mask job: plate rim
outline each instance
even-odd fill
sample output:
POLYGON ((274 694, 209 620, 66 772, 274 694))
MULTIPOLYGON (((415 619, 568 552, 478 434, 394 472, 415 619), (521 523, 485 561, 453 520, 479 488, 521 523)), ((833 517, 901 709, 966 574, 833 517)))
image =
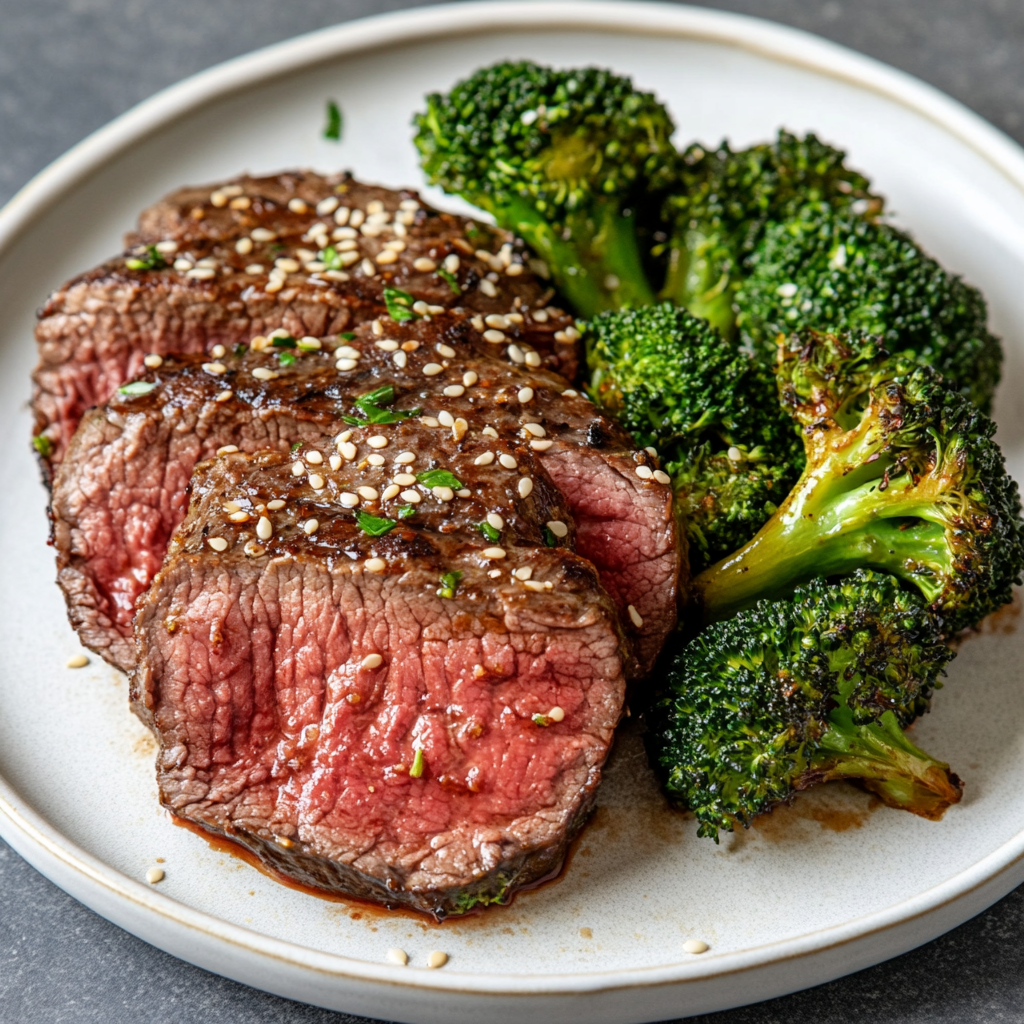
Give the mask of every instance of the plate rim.
MULTIPOLYGON (((1024 194, 1024 148, 962 104, 911 75, 808 32, 745 15, 645 0, 475 0, 375 15, 327 27, 233 58, 162 90, 98 129, 38 173, 0 211, 0 259, 8 255, 59 195, 87 179, 134 144, 207 105, 246 89, 345 57, 419 41, 492 32, 504 28, 526 31, 569 29, 663 36, 730 45, 873 91, 933 121, 986 160, 1024 194)), ((987 888, 984 905, 972 907, 965 920, 1008 891, 1007 872, 1020 872, 1024 858, 1024 830, 950 878, 887 908, 809 933, 724 954, 648 967, 553 974, 413 971, 323 951, 266 935, 181 903, 112 868, 62 835, 0 775, 0 834, 31 863, 56 860, 96 902, 119 904, 126 915, 141 910, 176 926, 253 954, 327 977, 434 993, 520 997, 603 993, 665 985, 683 985, 750 972, 821 953, 912 923, 987 888)), ((898 954, 889 950, 869 963, 898 954)))

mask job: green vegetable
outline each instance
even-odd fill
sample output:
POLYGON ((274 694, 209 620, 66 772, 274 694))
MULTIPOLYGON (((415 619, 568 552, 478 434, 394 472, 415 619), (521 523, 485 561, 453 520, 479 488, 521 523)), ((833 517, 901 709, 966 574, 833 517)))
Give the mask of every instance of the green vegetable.
POLYGON ((492 526, 486 521, 477 524, 477 528, 487 540, 493 543, 499 541, 502 533, 492 526))
POLYGON ((418 747, 415 751, 413 764, 409 771, 410 778, 419 778, 423 775, 425 764, 423 753, 418 747))
POLYGON ((282 352, 279 356, 279 362, 281 366, 291 366, 297 362, 296 356, 289 352, 282 352))
POLYGON ((461 294, 461 289, 454 274, 443 267, 439 267, 436 271, 437 275, 447 282, 453 294, 457 295, 461 294))
POLYGON ((454 598, 460 581, 461 581, 463 574, 460 570, 444 573, 439 580, 441 585, 437 592, 438 595, 448 599, 454 598))
POLYGON ((420 483, 429 488, 440 487, 448 487, 456 491, 460 489, 464 486, 462 482, 449 471, 441 469, 431 469, 417 475, 417 479, 420 483))
POLYGON ((126 258, 125 264, 129 269, 136 270, 157 270, 166 268, 168 263, 154 246, 152 245, 147 247, 145 255, 126 258))
POLYGON ((415 506, 411 505, 401 505, 397 507, 398 520, 403 520, 410 517, 415 514, 415 506))
POLYGON ((553 548, 558 546, 558 539, 550 529, 550 528, 545 525, 542 529, 542 535, 544 540, 545 546, 553 548))
POLYGON ((396 323, 401 323, 421 318, 411 308, 415 301, 415 297, 409 293, 396 288, 384 287, 383 295, 388 314, 396 323))
POLYGON ((735 338, 723 338, 713 326, 668 303, 601 315, 587 325, 584 336, 591 379, 589 394, 630 432, 638 445, 656 448, 671 479, 688 542, 691 569, 698 571, 747 543, 771 516, 799 476, 804 464, 803 448, 791 416, 780 406, 774 375, 742 350, 735 338))
POLYGON ((354 425, 373 424, 394 424, 420 415, 421 411, 419 408, 405 412, 392 410, 387 408, 395 402, 394 388, 389 384, 355 398, 354 404, 361 417, 345 416, 341 417, 344 422, 354 425))
POLYGON ((50 438, 43 434, 32 437, 32 443, 34 448, 42 458, 49 458, 53 451, 53 444, 50 438))
POLYGON ((887 803, 933 819, 961 798, 961 784, 949 768, 912 744, 900 730, 926 709, 931 692, 953 654, 941 641, 941 630, 919 596, 902 588, 892 576, 861 571, 836 587, 819 580, 797 590, 789 601, 763 601, 730 620, 712 625, 672 658, 667 668, 666 692, 648 713, 648 747, 671 798, 691 808, 699 822, 698 835, 717 838, 719 829, 731 831, 813 783, 842 778, 860 780, 887 803))
POLYGON ((300 441, 298 442, 294 442, 290 447, 290 452, 294 452, 301 448, 304 443, 300 441))
POLYGON ((834 331, 846 330, 878 334, 892 352, 908 352, 952 380, 986 412, 1000 377, 1002 355, 1000 343, 986 328, 987 311, 984 296, 922 252, 909 236, 887 224, 870 222, 819 203, 803 207, 790 220, 768 227, 763 240, 749 260, 749 274, 736 299, 741 311, 738 321, 746 341, 763 352, 774 354, 777 333, 805 326, 834 331))
POLYGON ((326 123, 323 132, 323 137, 330 141, 340 141, 343 128, 343 120, 340 108, 334 99, 328 99, 326 103, 326 123))
POLYGON ((366 535, 375 537, 387 534, 398 525, 396 521, 386 518, 379 517, 360 511, 356 511, 355 516, 358 525, 366 535))
POLYGON ((237 356, 242 356, 247 352, 248 348, 247 344, 243 343, 238 343, 234 348, 233 353, 237 356))
MULTIPOLYGON (((318 251, 317 256, 319 260, 323 262, 328 270, 339 270, 343 268, 344 264, 341 255, 334 246, 329 246, 318 251)), ((354 338, 354 335, 349 336, 354 338)))
POLYGON ((415 140, 428 181, 492 214, 499 226, 525 239, 546 263, 554 280, 579 315, 590 316, 602 310, 652 302, 653 294, 644 274, 636 227, 638 205, 646 202, 652 182, 672 155, 670 139, 674 126, 664 106, 651 94, 638 91, 630 80, 595 67, 558 70, 523 61, 497 63, 456 84, 449 93, 428 95, 426 111, 415 117, 415 140))
POLYGON ((531 719, 533 723, 541 727, 547 727, 550 723, 550 721, 546 715, 540 714, 539 713, 533 715, 531 719))
POLYGON ((149 393, 156 387, 156 383, 144 381, 133 381, 118 388, 118 393, 124 396, 130 397, 141 396, 149 393))
POLYGON ((276 335, 271 338, 273 348, 294 349, 297 345, 297 339, 291 336, 285 335, 276 335))
POLYGON ((734 152, 725 141, 714 152, 694 144, 675 162, 675 178, 662 215, 670 231, 669 242, 656 246, 655 253, 667 258, 666 280, 660 295, 704 318, 728 336, 733 332, 735 292, 745 274, 744 263, 759 241, 768 223, 788 217, 807 202, 823 201, 845 211, 859 211, 864 217, 880 213, 882 200, 871 194, 869 180, 845 166, 845 154, 810 134, 802 138, 781 130, 776 140, 734 152))
POLYGON ((807 465, 800 479, 774 515, 746 546, 698 575, 692 586, 709 621, 723 618, 761 598, 783 594, 805 579, 872 568, 892 573, 920 591, 951 633, 974 624, 1010 600, 1024 564, 1020 497, 993 436, 995 425, 933 370, 889 355, 874 338, 820 334, 807 330, 786 339, 780 350, 779 383, 783 402, 803 428, 807 465))

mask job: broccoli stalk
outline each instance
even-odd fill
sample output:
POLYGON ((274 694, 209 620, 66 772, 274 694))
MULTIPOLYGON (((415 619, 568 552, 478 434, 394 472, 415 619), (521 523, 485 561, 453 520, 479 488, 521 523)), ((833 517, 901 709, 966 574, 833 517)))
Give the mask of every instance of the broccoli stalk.
POLYGON ((725 141, 714 152, 694 144, 676 162, 675 179, 662 216, 671 227, 669 241, 654 251, 667 255, 666 280, 659 295, 708 320, 728 336, 734 329, 736 291, 745 275, 744 262, 757 245, 768 223, 788 217, 807 202, 819 200, 864 217, 881 212, 882 200, 871 194, 869 180, 844 165, 845 154, 809 134, 804 139, 782 130, 775 141, 734 152, 725 141))
POLYGON ((819 579, 797 590, 789 601, 765 601, 703 631, 667 663, 665 692, 647 713, 649 751, 672 799, 690 808, 700 821, 699 835, 717 838, 718 830, 744 825, 799 790, 832 779, 858 780, 889 804, 935 820, 960 797, 961 785, 949 768, 912 744, 900 729, 928 708, 930 696, 953 653, 942 641, 940 626, 919 595, 902 588, 895 577, 861 570, 837 585, 819 579))
POLYGON ((428 95, 426 111, 415 117, 415 140, 428 181, 490 213, 499 225, 523 238, 544 260, 555 282, 579 315, 589 316, 606 309, 651 303, 654 296, 644 273, 636 226, 636 211, 652 182, 673 154, 669 140, 674 127, 666 110, 651 94, 638 91, 630 80, 593 67, 561 71, 528 62, 506 62, 485 68, 455 85, 449 93, 428 95))
POLYGON ((796 584, 813 577, 849 573, 862 566, 890 572, 917 588, 952 632, 968 627, 1010 600, 1024 563, 1020 498, 993 437, 994 424, 932 370, 889 357, 877 340, 803 332, 781 341, 778 376, 782 401, 803 428, 807 463, 802 476, 775 514, 746 546, 700 574, 693 583, 707 621, 721 619, 763 597, 785 594, 796 584))
POLYGON ((667 303, 633 310, 603 313, 588 324, 584 335, 591 378, 590 395, 596 403, 607 409, 641 446, 655 446, 673 482, 677 504, 687 536, 692 572, 711 564, 750 540, 776 509, 799 476, 805 458, 793 420, 780 405, 771 373, 710 326, 686 311, 667 303))

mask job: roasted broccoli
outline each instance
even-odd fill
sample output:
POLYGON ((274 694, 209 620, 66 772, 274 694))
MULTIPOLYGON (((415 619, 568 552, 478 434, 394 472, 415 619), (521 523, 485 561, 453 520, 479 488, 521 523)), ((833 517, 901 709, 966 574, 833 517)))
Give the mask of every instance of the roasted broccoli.
POLYGON ((777 334, 803 326, 831 330, 853 330, 879 334, 892 352, 908 351, 950 379, 987 412, 1000 376, 1002 356, 1000 342, 986 329, 987 307, 982 294, 924 254, 908 235, 887 224, 867 221, 821 203, 807 205, 786 222, 769 225, 762 241, 747 262, 748 273, 737 297, 738 323, 745 338, 762 351, 774 354, 777 334))
POLYGON ((812 133, 803 138, 781 130, 776 140, 734 152, 725 141, 715 152, 694 144, 677 161, 671 193, 664 206, 663 218, 668 226, 668 241, 654 248, 667 257, 666 280, 660 295, 707 319, 727 336, 733 332, 735 292, 744 274, 744 262, 757 245, 768 223, 787 218, 809 201, 824 201, 859 216, 873 216, 882 210, 882 200, 871 193, 868 179, 844 166, 845 153, 822 142, 812 133))
POLYGON ((525 61, 500 63, 483 69, 455 85, 449 93, 428 95, 426 111, 415 116, 415 140, 428 181, 492 214, 498 224, 526 240, 546 263, 554 280, 579 316, 590 316, 602 310, 649 303, 654 298, 644 273, 635 224, 636 204, 644 202, 652 179, 674 155, 669 139, 674 128, 669 114, 653 95, 637 90, 629 79, 595 68, 557 70, 525 61))
POLYGON ((935 820, 962 795, 959 779, 947 767, 910 743, 900 729, 923 711, 944 667, 953 657, 923 600, 888 575, 862 571, 835 586, 819 579, 795 591, 791 600, 763 601, 732 619, 707 628, 673 657, 667 671, 666 691, 647 713, 649 750, 670 797, 694 811, 701 835, 717 839, 719 829, 732 831, 802 789, 832 779, 858 779, 889 804, 935 820))
POLYGON ((698 571, 746 543, 771 516, 800 474, 804 462, 803 447, 791 417, 780 404, 773 375, 708 324, 680 308, 665 304, 602 314, 589 323, 585 331, 591 397, 610 412, 642 446, 655 446, 672 480, 689 545, 691 570, 698 571))
POLYGON ((761 598, 784 594, 796 584, 813 577, 848 573, 860 567, 889 571, 919 589, 950 634, 971 625, 1010 600, 1024 563, 1020 498, 993 437, 994 424, 932 369, 888 354, 876 339, 822 334, 807 329, 784 340, 780 346, 779 380, 782 401, 803 428, 807 467, 774 516, 747 545, 697 576, 693 588, 707 621, 724 618, 761 598))

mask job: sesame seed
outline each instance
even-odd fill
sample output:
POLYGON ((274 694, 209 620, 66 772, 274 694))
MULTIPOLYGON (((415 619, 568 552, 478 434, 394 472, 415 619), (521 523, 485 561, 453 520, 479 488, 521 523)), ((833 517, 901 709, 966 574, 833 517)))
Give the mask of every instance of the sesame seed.
POLYGON ((544 440, 535 440, 530 440, 530 448, 536 451, 546 451, 551 448, 554 442, 550 439, 544 440))
POLYGON ((441 501, 447 502, 453 500, 454 496, 454 492, 452 488, 445 486, 439 486, 432 488, 432 494, 441 501))
POLYGON ((419 491, 407 490, 401 493, 401 498, 406 502, 412 504, 417 504, 423 499, 419 491))
POLYGON ((487 547, 481 553, 482 557, 492 560, 498 560, 506 558, 506 552, 503 548, 497 547, 487 547))
POLYGON ((418 300, 413 303, 412 311, 422 316, 428 314, 429 310, 428 304, 423 300, 418 300))
POLYGON ((338 198, 334 196, 330 196, 323 199, 317 204, 315 209, 318 216, 328 216, 334 212, 338 207, 340 202, 338 198))
POLYGON ((493 427, 488 425, 482 429, 481 433, 485 435, 496 439, 499 437, 498 433, 493 427))
POLYGON ((202 364, 202 369, 206 372, 213 375, 219 375, 226 372, 226 366, 219 362, 210 362, 202 364))
POLYGON ((311 336, 304 336, 297 344, 300 349, 311 351, 317 351, 322 348, 322 344, 319 339, 311 336))
POLYGON ((145 366, 152 369, 158 368, 163 364, 163 359, 160 355, 154 354, 148 354, 143 361, 145 366))
POLYGON ((374 669, 380 667, 383 663, 383 658, 378 652, 365 656, 360 664, 363 669, 374 669))
POLYGON ((550 588, 546 583, 538 581, 528 580, 523 582, 526 588, 536 592, 540 592, 550 588))
POLYGON ((265 381, 275 380, 278 375, 276 372, 265 367, 257 367, 252 372, 253 377, 265 381))
POLYGON ((289 257, 284 257, 275 259, 274 266, 285 273, 293 273, 298 272, 301 268, 299 261, 289 257))
POLYGON ((277 511, 286 506, 286 501, 279 499, 275 499, 267 502, 267 508, 272 511, 277 511))
POLYGON ((497 290, 493 282, 483 278, 478 286, 480 291, 486 296, 492 298, 497 297, 497 290))
POLYGON ((265 269, 263 265, 258 263, 254 263, 246 266, 245 271, 247 274, 254 275, 259 275, 263 273, 265 269))
POLYGON ((228 518, 233 522, 240 523, 249 522, 250 516, 248 512, 244 510, 240 510, 231 513, 228 518))
POLYGON ((399 464, 410 464, 416 460, 416 454, 406 451, 401 453, 395 458, 395 462, 399 464))
POLYGON ((458 417, 455 420, 452 426, 452 430, 453 436, 456 441, 461 441, 467 432, 468 430, 468 423, 464 418, 458 417))
POLYGON ((454 426, 454 418, 451 413, 446 410, 442 410, 438 415, 437 419, 442 426, 449 427, 454 426))
POLYGON ((514 570, 512 574, 518 581, 525 581, 531 578, 533 571, 532 567, 521 567, 514 570))
POLYGON ((486 451, 474 459, 474 464, 480 466, 488 465, 494 462, 495 456, 492 451, 486 451))
POLYGON ((533 350, 525 351, 524 357, 526 365, 532 368, 538 368, 541 364, 541 359, 540 354, 533 350))
POLYGON ((382 499, 386 501, 390 500, 397 496, 400 492, 401 488, 398 484, 393 483, 384 490, 382 494, 382 499))
POLYGON ((449 959, 448 954, 442 951, 432 951, 428 957, 427 963, 429 968, 435 969, 440 968, 446 965, 449 959))
POLYGON ((436 262, 428 257, 420 257, 413 261, 413 268, 420 272, 431 272, 436 270, 437 266, 436 262))
POLYGON ((227 539, 220 537, 215 537, 211 538, 208 538, 207 542, 212 549, 217 552, 224 552, 228 547, 228 543, 227 539))
POLYGON ((496 579, 501 576, 501 569, 494 569, 487 572, 488 578, 496 579))
POLYGON ((525 361, 525 356, 522 349, 516 344, 510 344, 507 350, 507 353, 510 359, 515 363, 522 365, 525 361))
POLYGON ((374 435, 368 439, 368 443, 371 448, 378 449, 382 449, 388 445, 388 438, 381 435, 374 435))
POLYGON ((512 276, 514 277, 519 276, 524 272, 524 268, 523 264, 513 262, 506 268, 505 272, 508 276, 512 276))
POLYGON ((182 257, 175 260, 173 264, 174 269, 180 272, 185 272, 191 269, 193 265, 192 260, 189 258, 182 257))
POLYGON ((243 550, 246 556, 251 557, 258 557, 265 553, 265 549, 255 541, 251 540, 244 545, 243 550))
POLYGON ((90 660, 85 654, 77 654, 69 658, 66 663, 66 667, 74 669, 83 668, 90 664, 90 660))
POLYGON ((216 454, 219 456, 236 453, 239 451, 238 446, 231 444, 218 448, 216 454))
POLYGON ((405 473, 396 473, 393 478, 394 483, 403 487, 413 486, 416 482, 416 478, 413 474, 405 473))
POLYGON ((350 440, 353 434, 353 429, 347 429, 339 434, 335 440, 338 445, 350 440))
POLYGON ((365 485, 357 488, 357 493, 362 499, 370 501, 376 501, 379 497, 379 493, 375 488, 365 485))
POLYGON ((227 197, 235 197, 243 194, 244 190, 240 184, 232 184, 221 187, 220 191, 227 197))
POLYGON ((347 441, 341 443, 338 447, 339 452, 346 461, 353 461, 356 457, 357 453, 357 449, 356 445, 347 441))
POLYGON ((462 375, 462 382, 465 387, 471 387, 477 383, 479 379, 478 374, 474 371, 468 371, 462 375))
POLYGON ((524 387, 518 391, 517 396, 520 403, 529 403, 534 397, 534 390, 530 387, 524 387))
POLYGON ((533 481, 527 477, 521 477, 517 485, 519 495, 523 498, 527 497, 532 493, 534 486, 533 481))
POLYGON ((382 466, 385 462, 385 457, 377 453, 372 453, 367 458, 368 463, 373 466, 382 466))
POLYGON ((223 358, 226 354, 226 349, 222 344, 217 344, 211 350, 211 355, 218 359, 223 358))
POLYGON ((653 471, 647 466, 641 465, 636 467, 635 472, 638 477, 645 480, 650 479, 653 475, 653 471))
POLYGON ((366 204, 366 212, 368 215, 375 216, 385 212, 385 206, 383 202, 379 200, 372 200, 366 204))
POLYGON ((375 343, 376 347, 386 352, 394 352, 399 348, 399 344, 396 340, 382 340, 375 343))
POLYGON ((424 415, 420 417, 420 421, 425 425, 432 428, 439 426, 439 422, 436 418, 424 415))
POLYGON ((384 243, 384 249, 399 253, 403 252, 407 247, 405 242, 400 239, 395 239, 384 243))
POLYGON ((461 397, 465 392, 465 386, 456 384, 447 386, 443 389, 443 393, 446 397, 453 398, 461 397))
POLYGON ((498 456, 498 459, 500 465, 507 469, 512 470, 517 469, 517 463, 514 457, 507 453, 503 453, 498 456))
POLYGON ((241 255, 247 255, 252 252, 254 245, 253 240, 249 237, 243 237, 236 242, 235 247, 236 252, 241 255))
POLYGON ((186 273, 186 277, 199 280, 210 280, 216 276, 216 270, 208 267, 197 267, 190 270, 186 273))
POLYGON ((305 533, 310 536, 314 534, 319 529, 319 523, 317 519, 313 518, 308 520, 304 523, 302 528, 305 533))
POLYGON ((298 214, 303 214, 308 212, 309 208, 306 202, 297 197, 288 201, 288 209, 292 212, 298 214))
POLYGON ((653 478, 660 483, 666 485, 670 483, 670 476, 661 470, 655 470, 653 473, 653 478))
POLYGON ((386 562, 380 558, 370 558, 365 563, 366 570, 372 573, 381 573, 385 571, 387 567, 386 562))
POLYGON ((358 243, 353 239, 343 239, 338 241, 336 248, 339 253, 355 252, 358 248, 358 243))
POLYGON ((157 884, 163 880, 166 876, 164 870, 158 867, 150 867, 146 873, 146 879, 149 884, 157 884))
POLYGON ((330 467, 333 471, 337 471, 341 467, 342 461, 341 457, 336 454, 330 455, 329 463, 330 467))
POLYGON ((257 227, 249 234, 254 241, 261 242, 267 242, 274 241, 277 236, 274 231, 261 227, 257 227))
POLYGON ((506 340, 506 336, 501 330, 489 329, 483 332, 483 336, 484 340, 490 343, 497 344, 504 342, 506 340))
POLYGON ((227 389, 220 392, 214 399, 216 402, 221 403, 228 401, 233 395, 233 391, 227 389))
POLYGON ((698 955, 708 951, 709 945, 701 940, 691 939, 684 942, 682 947, 684 952, 691 954, 698 955))
POLYGON ((399 948, 390 948, 386 954, 386 960, 397 965, 404 966, 408 964, 409 958, 406 952, 399 948))
POLYGON ((270 278, 264 288, 265 293, 275 294, 283 289, 285 283, 279 278, 270 278))
POLYGON ((388 265, 397 262, 398 258, 398 254, 390 249, 384 249, 376 255, 375 260, 378 265, 388 265))
POLYGON ((163 255, 167 255, 176 252, 179 246, 177 241, 171 240, 165 240, 156 244, 155 248, 163 255))
POLYGON ((336 224, 340 226, 344 226, 348 224, 351 212, 350 208, 342 206, 335 211, 333 219, 336 224))
POLYGON ((564 522, 556 520, 547 522, 546 525, 557 538, 561 539, 568 535, 568 527, 564 522))
MULTIPOLYGON (((271 539, 273 532, 273 527, 270 519, 264 515, 260 517, 257 523, 256 530, 257 535, 260 539, 265 541, 271 539)), ((310 479, 312 483, 312 476, 310 479)))
POLYGON ((339 503, 345 507, 350 508, 357 506, 359 503, 359 499, 356 494, 349 492, 344 492, 339 495, 339 503))
POLYGON ((565 717, 565 711, 561 707, 556 705, 547 712, 546 716, 550 721, 559 722, 563 721, 565 717))
POLYGON ((488 314, 484 319, 486 324, 490 327, 498 329, 504 329, 509 326, 509 322, 506 316, 499 314, 488 314))
POLYGON ((349 358, 340 358, 335 365, 337 370, 344 372, 348 372, 357 368, 358 364, 357 360, 349 358))
POLYGON ((443 263, 445 270, 453 274, 459 270, 460 266, 460 259, 458 255, 453 252, 445 257, 443 263))
POLYGON ((542 438, 546 436, 546 430, 539 424, 530 422, 523 424, 523 430, 525 434, 532 435, 533 437, 542 438))
POLYGON ((304 464, 298 460, 292 463, 291 471, 293 476, 298 477, 304 475, 306 468, 304 464))
POLYGON ((364 211, 357 208, 353 210, 349 218, 349 225, 354 228, 359 228, 364 222, 366 218, 366 215, 364 211))
POLYGON ((443 372, 443 368, 440 364, 431 362, 424 366, 422 371, 425 376, 434 376, 443 372))
POLYGON ((308 482, 313 489, 318 491, 323 489, 325 486, 325 481, 323 477, 317 474, 310 474, 308 478, 308 482))
POLYGON ((220 208, 227 205, 229 197, 221 191, 215 191, 210 194, 209 199, 210 203, 215 207, 220 208))
POLYGON ((393 361, 396 367, 400 369, 405 369, 407 365, 407 356, 405 352, 401 351, 396 351, 393 356, 393 361))
POLYGON ((368 258, 364 258, 360 264, 360 269, 365 277, 374 277, 376 274, 376 269, 373 262, 368 258))
POLYGON ((634 606, 631 604, 627 606, 627 611, 632 622, 638 629, 643 626, 644 621, 642 617, 634 606))

